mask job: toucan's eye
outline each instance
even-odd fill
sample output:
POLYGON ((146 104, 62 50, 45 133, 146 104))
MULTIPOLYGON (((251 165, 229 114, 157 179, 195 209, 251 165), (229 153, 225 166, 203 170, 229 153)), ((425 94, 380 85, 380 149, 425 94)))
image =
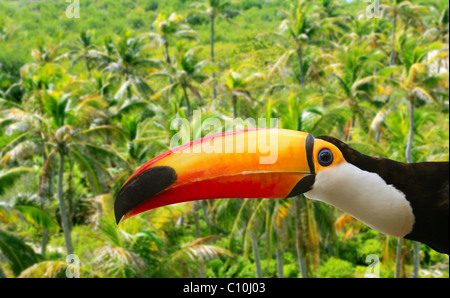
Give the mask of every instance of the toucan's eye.
POLYGON ((323 149, 319 152, 318 156, 318 160, 319 164, 325 167, 330 165, 333 161, 333 156, 332 152, 328 149, 323 149))

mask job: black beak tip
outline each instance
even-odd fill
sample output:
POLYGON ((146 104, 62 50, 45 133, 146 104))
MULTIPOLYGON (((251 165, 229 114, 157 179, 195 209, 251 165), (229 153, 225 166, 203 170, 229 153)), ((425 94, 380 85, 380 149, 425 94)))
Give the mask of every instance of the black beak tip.
POLYGON ((121 212, 116 209, 116 203, 114 206, 114 213, 117 226, 118 225, 120 221, 125 214, 126 213, 121 212))
POLYGON ((315 174, 311 174, 309 175, 308 175, 303 178, 296 184, 287 197, 287 198, 300 195, 312 189, 312 187, 315 181, 315 174))
POLYGON ((177 174, 173 168, 166 166, 159 166, 150 168, 135 176, 121 188, 115 200, 114 207, 114 212, 117 225, 124 215, 141 204, 165 189, 177 180, 177 174))

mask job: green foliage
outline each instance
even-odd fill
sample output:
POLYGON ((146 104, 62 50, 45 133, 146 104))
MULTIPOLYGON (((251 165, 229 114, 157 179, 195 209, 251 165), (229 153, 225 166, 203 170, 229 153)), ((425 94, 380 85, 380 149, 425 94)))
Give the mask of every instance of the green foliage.
POLYGON ((22 167, 18 167, 12 169, 0 171, 0 196, 4 194, 8 188, 11 188, 14 184, 20 177, 26 173, 28 173, 33 172, 31 168, 22 167))
MULTIPOLYGON (((170 126, 174 119, 190 118, 193 110, 201 110, 202 120, 191 119, 194 139, 211 132, 200 125, 208 119, 257 118, 277 118, 281 128, 306 131, 315 135, 334 135, 365 154, 404 162, 407 145, 412 145, 411 156, 415 162, 448 160, 449 151, 448 64, 448 47, 448 1, 421 1, 420 5, 404 1, 384 3, 384 17, 369 19, 364 14, 367 4, 362 1, 327 1, 243 0, 239 1, 149 0, 82 0, 79 19, 64 15, 68 4, 63 1, 0 1, 0 206, 0 269, 0 274, 9 277, 65 277, 65 239, 62 229, 61 206, 56 199, 60 194, 66 207, 69 233, 82 264, 82 277, 256 277, 256 263, 260 263, 264 277, 277 277, 281 266, 285 277, 296 278, 304 274, 315 277, 364 277, 367 255, 376 254, 381 260, 381 277, 394 277, 396 239, 379 234, 332 207, 319 202, 309 202, 295 210, 295 200, 215 200, 206 202, 199 211, 190 203, 161 208, 131 218, 117 226, 112 211, 114 199, 121 186, 137 167, 168 149, 170 139, 177 131, 170 126), (415 106, 413 138, 409 135, 410 120, 408 107, 411 103, 415 106), (250 232, 257 236, 260 260, 253 255, 250 232), (297 254, 297 239, 304 251, 303 261, 297 254), (61 153, 66 158, 59 171, 61 153), (214 63, 211 58, 211 43, 214 47, 214 63), (215 29, 211 40, 211 19, 215 29), (299 273, 303 264, 307 272, 299 273), (299 234, 296 223, 304 230, 299 234)), ((448 276, 448 258, 421 244, 422 277, 448 276)), ((404 276, 409 276, 411 262, 410 243, 406 242, 402 256, 404 276)))
POLYGON ((45 262, 40 262, 33 265, 24 270, 19 276, 21 278, 66 278, 66 271, 70 268, 69 263, 57 261, 43 261, 45 262))
POLYGON ((26 244, 23 240, 12 233, 5 231, 0 230, 0 250, 2 254, 7 260, 11 267, 14 276, 18 276, 21 272, 38 261, 39 259, 31 247, 26 244))
POLYGON ((353 266, 350 262, 343 260, 337 259, 333 257, 330 257, 320 268, 319 273, 319 277, 324 278, 349 278, 354 277, 355 270, 353 266))

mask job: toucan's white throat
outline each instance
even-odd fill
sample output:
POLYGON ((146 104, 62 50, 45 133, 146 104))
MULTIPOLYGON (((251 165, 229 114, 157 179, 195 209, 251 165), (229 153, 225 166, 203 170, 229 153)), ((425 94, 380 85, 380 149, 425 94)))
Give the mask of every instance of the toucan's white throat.
POLYGON ((337 165, 321 170, 316 174, 315 181, 312 189, 304 194, 309 198, 325 202, 338 208, 364 223, 370 227, 384 234, 392 235, 398 237, 403 237, 411 232, 414 222, 414 217, 410 203, 406 199, 404 194, 393 186, 387 184, 378 174, 362 170, 346 161, 337 165))

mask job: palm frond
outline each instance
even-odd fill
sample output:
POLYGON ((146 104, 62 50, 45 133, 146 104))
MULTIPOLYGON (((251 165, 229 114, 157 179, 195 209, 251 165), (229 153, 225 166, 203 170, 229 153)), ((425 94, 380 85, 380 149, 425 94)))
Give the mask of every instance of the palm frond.
POLYGON ((439 104, 429 92, 423 88, 416 86, 412 91, 412 93, 419 97, 419 98, 423 100, 434 104, 438 107, 440 106, 439 104))
POLYGON ((60 261, 44 261, 35 264, 27 268, 19 274, 18 278, 67 278, 66 270, 71 269, 71 263, 60 261))
POLYGON ((94 253, 95 257, 93 261, 96 265, 100 272, 104 274, 109 277, 123 278, 128 277, 139 277, 138 273, 145 269, 145 263, 140 256, 133 252, 123 247, 111 245, 105 245, 96 249, 94 253))
POLYGON ((30 223, 34 226, 38 228, 44 228, 51 232, 55 232, 59 230, 58 224, 53 217, 48 214, 37 207, 33 206, 13 206, 21 215, 26 221, 30 223))
POLYGON ((20 178, 24 174, 33 172, 33 168, 21 167, 16 167, 18 168, 14 168, 7 170, 0 171, 0 195, 6 194, 5 193, 7 189, 12 187, 20 178))
POLYGON ((213 245, 203 244, 206 242, 214 240, 220 238, 217 236, 211 235, 206 237, 197 239, 190 243, 184 245, 183 248, 174 254, 174 258, 183 258, 187 256, 190 260, 198 262, 203 262, 211 260, 223 256, 232 257, 233 255, 229 250, 213 245))
POLYGON ((11 233, 6 231, 0 230, 0 251, 2 255, 6 258, 15 276, 17 276, 24 270, 30 266, 38 262, 38 257, 30 246, 25 243, 22 239, 15 235, 11 233))

